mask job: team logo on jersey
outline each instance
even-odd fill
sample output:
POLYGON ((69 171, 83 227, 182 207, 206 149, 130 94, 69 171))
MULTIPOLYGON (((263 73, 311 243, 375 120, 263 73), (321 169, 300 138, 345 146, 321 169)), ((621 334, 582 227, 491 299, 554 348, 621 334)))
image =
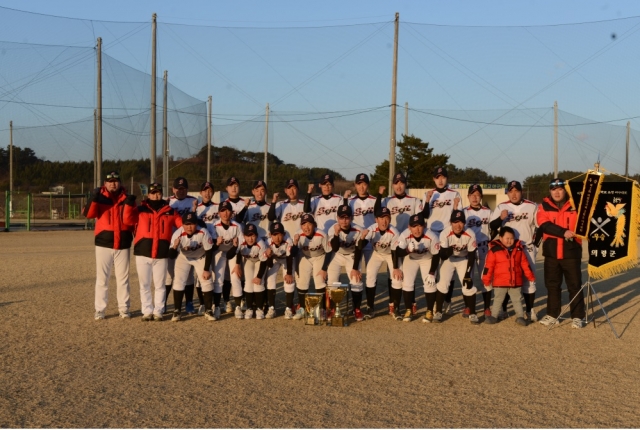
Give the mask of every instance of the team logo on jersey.
POLYGON ((318 216, 325 215, 329 215, 333 213, 337 212, 337 206, 332 206, 334 207, 322 208, 318 208, 316 212, 317 217, 318 216))
POLYGON ((340 240, 340 247, 345 248, 351 248, 355 246, 356 245, 356 241, 354 240, 350 241, 346 241, 340 240))
POLYGON ((450 206, 452 205, 452 201, 449 199, 445 200, 441 200, 443 201, 438 200, 434 200, 431 204, 431 208, 433 209, 438 208, 442 208, 446 206, 450 206))
POLYGON ((489 223, 487 218, 469 218, 467 222, 467 227, 472 228, 478 228, 483 227, 481 226, 489 223))
POLYGON ((515 221, 516 222, 529 219, 528 214, 529 213, 523 213, 515 215, 513 213, 509 213, 506 219, 507 222, 515 221))
POLYGON ((301 212, 297 213, 288 213, 284 216, 282 220, 283 222, 290 221, 296 221, 301 218, 304 214, 304 212, 301 212))
POLYGON ((391 245, 390 243, 386 243, 382 242, 379 241, 374 244, 374 247, 377 249, 384 250, 390 247, 391 245))
POLYGON ((217 218, 218 218, 218 213, 210 212, 208 213, 204 213, 201 217, 201 219, 205 222, 211 222, 217 218))
POLYGON ((408 206, 400 207, 393 207, 390 212, 391 212, 392 215, 399 214, 403 214, 403 213, 411 211, 411 206, 407 205, 408 206))
POLYGON ((357 208, 354 212, 354 216, 365 216, 374 212, 374 209, 372 208, 367 208, 361 209, 363 208, 357 208))
POLYGON ((252 217, 250 221, 262 221, 267 218, 267 214, 255 213, 252 217))

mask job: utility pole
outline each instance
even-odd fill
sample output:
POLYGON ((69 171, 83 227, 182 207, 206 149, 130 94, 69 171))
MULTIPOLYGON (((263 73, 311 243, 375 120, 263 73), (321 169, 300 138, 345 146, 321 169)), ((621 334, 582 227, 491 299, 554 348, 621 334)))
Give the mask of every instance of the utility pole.
POLYGON ((266 117, 265 138, 264 159, 264 174, 263 179, 266 184, 267 180, 267 167, 268 147, 269 125, 269 105, 267 102, 266 109, 266 117))
POLYGON ((96 143, 96 181, 97 179, 96 187, 100 186, 102 179, 102 173, 101 169, 102 167, 102 71, 101 62, 102 54, 101 50, 102 40, 99 36, 97 39, 97 104, 96 143))
POLYGON ((408 111, 409 113, 408 106, 408 102, 405 102, 405 118, 404 135, 407 136, 408 136, 409 133, 408 128, 408 111))
POLYGON ((208 145, 207 154, 207 181, 210 181, 211 163, 212 136, 212 97, 211 94, 208 98, 208 130, 207 141, 208 145))
POLYGON ((12 212, 13 190, 13 158, 14 160, 13 153, 13 123, 14 122, 10 121, 9 128, 10 133, 9 152, 9 180, 10 184, 9 185, 9 206, 7 209, 11 217, 13 210, 12 212))
POLYGON ((93 181, 94 187, 98 187, 99 185, 97 174, 97 111, 98 110, 94 109, 94 146, 93 151, 94 149, 94 154, 93 162, 94 166, 93 181))
POLYGON ((554 178, 558 178, 558 105, 556 100, 554 103, 554 178))
POLYGON ((392 92, 391 109, 390 142, 389 165, 389 177, 388 192, 392 194, 392 183, 395 172, 396 135, 396 106, 397 84, 397 67, 398 45, 399 23, 399 13, 396 12, 395 17, 394 49, 393 54, 392 92))
POLYGON ((156 178, 156 100, 156 53, 157 41, 156 37, 157 23, 157 14, 152 14, 152 49, 151 72, 151 102, 150 125, 150 175, 151 179, 150 182, 154 182, 156 178))
POLYGON ((163 190, 168 190, 168 170, 168 144, 167 139, 168 135, 167 102, 168 94, 167 96, 168 88, 168 71, 165 69, 163 77, 163 146, 162 150, 163 158, 163 190))
POLYGON ((629 175, 628 169, 629 161, 629 153, 630 133, 630 121, 628 121, 627 124, 626 144, 626 148, 625 169, 625 176, 628 177, 629 175))

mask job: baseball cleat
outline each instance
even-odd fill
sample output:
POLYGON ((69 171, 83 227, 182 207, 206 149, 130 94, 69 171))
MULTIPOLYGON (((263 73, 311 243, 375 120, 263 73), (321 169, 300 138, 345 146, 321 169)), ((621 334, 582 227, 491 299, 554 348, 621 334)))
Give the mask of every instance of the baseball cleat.
POLYGON ((96 311, 94 315, 94 319, 97 320, 104 320, 105 318, 105 312, 103 311, 96 311))
POLYGON ((205 311, 205 307, 204 304, 201 304, 198 309, 198 315, 200 316, 204 315, 205 311))
POLYGON ((143 315, 141 319, 144 322, 152 321, 153 320, 153 316, 150 314, 146 315, 143 315))
POLYGON ((389 315, 393 316, 394 318, 395 316, 395 309, 394 304, 390 303, 389 306, 389 315))
POLYGON ((253 310, 251 309, 247 309, 244 313, 244 319, 252 319, 253 317, 253 310))
POLYGON ((360 309, 355 309, 354 312, 355 320, 358 321, 363 321, 364 318, 363 314, 360 309))
POLYGON ((293 315, 293 320, 299 320, 303 318, 304 316, 304 308, 300 307, 299 307, 296 312, 294 316, 293 315))
POLYGON ((440 312, 436 312, 433 317, 433 322, 436 323, 440 323, 442 320, 443 314, 440 312))
POLYGON ((234 314, 236 319, 242 319, 244 318, 244 314, 239 306, 236 306, 234 314))
POLYGON ((434 316, 432 311, 431 310, 427 310, 422 320, 423 323, 432 323, 433 321, 434 316))
POLYGON ((187 302, 185 306, 185 311, 188 315, 192 315, 195 314, 194 306, 193 302, 187 302))
POLYGON ((528 319, 533 322, 538 321, 538 317, 536 312, 533 308, 530 313, 530 318, 528 319))
POLYGON ((157 322, 163 321, 163 317, 162 315, 154 314, 153 316, 153 320, 157 322))
POLYGON ((407 309, 405 313, 403 318, 403 322, 410 322, 412 318, 412 311, 409 309, 407 309))
POLYGON ((129 311, 120 311, 119 313, 119 317, 122 319, 130 319, 131 317, 131 313, 130 315, 129 311))
POLYGON ((263 310, 262 309, 258 309, 257 308, 255 317, 257 320, 261 320, 265 318, 265 315, 263 310))
POLYGON ((491 316, 492 316, 491 310, 488 308, 484 310, 484 314, 485 318, 491 316))
POLYGON ((368 309, 368 313, 365 316, 366 319, 373 319, 375 317, 375 313, 374 309, 368 309))
POLYGON ((469 318, 470 314, 470 309, 467 307, 465 307, 463 311, 462 316, 464 318, 469 318))
POLYGON ((478 316, 475 314, 470 314, 469 317, 469 321, 474 325, 480 324, 480 322, 478 316))
POLYGON ((285 310, 284 314, 284 318, 287 320, 292 320, 294 315, 292 311, 288 306, 285 310))
POLYGON ((396 310, 395 308, 393 316, 395 320, 401 321, 402 319, 402 315, 401 317, 400 312, 397 308, 396 310))
POLYGON ((227 301, 225 310, 227 314, 233 312, 233 308, 231 302, 229 301, 231 300, 227 301))
POLYGON ((217 319, 215 317, 213 310, 212 311, 211 309, 204 312, 204 318, 208 321, 216 321, 217 319))
POLYGON ((181 321, 182 317, 181 316, 181 312, 177 310, 173 312, 173 315, 171 321, 172 321, 176 322, 181 321))
POLYGON ((272 319, 276 317, 276 311, 274 307, 272 306, 270 307, 269 307, 268 311, 265 317, 268 319, 272 319))

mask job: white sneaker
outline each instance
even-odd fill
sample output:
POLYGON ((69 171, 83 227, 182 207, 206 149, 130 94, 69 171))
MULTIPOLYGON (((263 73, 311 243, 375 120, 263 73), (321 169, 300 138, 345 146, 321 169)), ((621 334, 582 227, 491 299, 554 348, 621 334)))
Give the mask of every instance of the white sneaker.
POLYGON ((213 310, 209 310, 204 313, 204 315, 205 319, 209 321, 216 321, 215 315, 213 310))
POLYGON ((436 323, 440 323, 442 319, 443 315, 441 312, 436 312, 433 317, 433 322, 436 323))
POLYGON ((579 318, 573 318, 571 328, 574 329, 579 329, 583 328, 583 320, 579 318))
POLYGON ((554 318, 549 315, 545 315, 539 322, 541 324, 545 326, 549 326, 557 323, 556 318, 554 318))
POLYGON ((244 315, 244 314, 240 308, 239 306, 236 306, 234 314, 236 319, 243 319, 244 315))
POLYGON ((453 314, 452 309, 451 302, 446 302, 446 300, 443 304, 443 314, 451 315, 453 314))
POLYGON ((474 313, 469 315, 469 321, 472 323, 470 324, 476 325, 480 323, 478 316, 474 313))
POLYGON ((267 320, 268 319, 272 319, 276 317, 276 312, 273 306, 271 306, 268 311, 266 315, 267 320))
POLYGON ((232 305, 230 301, 229 300, 226 304, 226 313, 230 313, 234 310, 233 309, 232 305))
POLYGON ((258 309, 257 308, 255 317, 257 320, 261 320, 265 318, 265 315, 263 310, 262 309, 258 309))
POLYGON ((153 320, 156 322, 160 322, 163 321, 163 316, 160 314, 154 314, 153 316, 153 320))
POLYGON ((205 308, 204 304, 201 304, 199 307, 198 311, 198 315, 201 316, 205 314, 205 308))
POLYGON ((240 308, 242 311, 246 311, 247 310, 246 301, 245 299, 242 299, 240 303, 240 308))
POLYGON ((104 320, 105 318, 105 312, 103 311, 96 311, 94 315, 94 319, 97 320, 104 320))
POLYGON ((538 319, 537 312, 533 309, 532 309, 529 315, 529 320, 534 322, 539 320, 538 319))
POLYGON ((220 319, 220 315, 221 313, 219 305, 218 307, 216 307, 214 305, 214 312, 213 310, 214 320, 216 321, 220 319))
POLYGON ((173 312, 173 315, 171 321, 177 322, 181 320, 181 312, 176 310, 176 311, 173 312))
MULTIPOLYGON (((244 313, 244 319, 252 319, 253 317, 253 310, 251 309, 247 309, 244 313)), ((241 307, 240 309, 242 309, 241 307)))
POLYGON ((119 313, 119 317, 122 319, 130 319, 131 317, 131 315, 129 311, 120 311, 119 313))
POLYGON ((304 308, 300 307, 298 309, 293 317, 293 320, 299 320, 304 318, 304 308))
POLYGON ((284 318, 288 320, 294 319, 293 318, 294 315, 292 311, 288 306, 285 310, 284 314, 284 318))

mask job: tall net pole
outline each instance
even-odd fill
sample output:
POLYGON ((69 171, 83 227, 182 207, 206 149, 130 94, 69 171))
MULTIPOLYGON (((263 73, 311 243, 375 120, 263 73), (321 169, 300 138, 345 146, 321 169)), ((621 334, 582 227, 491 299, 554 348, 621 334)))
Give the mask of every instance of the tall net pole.
POLYGON ((207 181, 210 182, 211 164, 211 160, 212 138, 212 96, 208 96, 208 114, 207 145, 207 181))
POLYGON ((390 138, 389 169, 389 181, 388 188, 390 194, 392 191, 392 183, 395 172, 396 137, 396 106, 397 84, 397 69, 398 47, 399 21, 399 13, 396 13, 395 18, 394 46, 393 59, 392 88, 391 113, 390 138))
POLYGON ((168 163, 169 162, 168 155, 168 144, 167 140, 168 134, 167 106, 168 94, 167 96, 168 88, 168 71, 165 69, 163 77, 163 146, 162 150, 163 160, 163 189, 168 191, 168 170, 169 172, 168 163))
POLYGON ((264 160, 264 170, 263 179, 266 184, 267 180, 267 169, 268 147, 269 125, 269 105, 267 102, 266 108, 266 112, 265 133, 265 137, 264 160))
POLYGON ((405 114, 404 135, 407 136, 408 136, 409 133, 408 128, 409 130, 408 116, 409 112, 408 107, 408 102, 405 102, 405 114))
POLYGON ((9 144, 9 180, 10 184, 9 185, 9 206, 10 207, 6 208, 11 217, 12 211, 13 189, 13 158, 14 160, 13 153, 13 123, 14 122, 10 121, 9 126, 10 135, 9 144))
POLYGON ((556 100, 554 103, 554 178, 558 178, 558 105, 556 100))
POLYGON ((626 148, 625 169, 625 176, 628 177, 629 175, 628 169, 629 161, 629 153, 630 133, 630 121, 627 122, 626 135, 626 148))
POLYGON ((94 169, 93 176, 93 186, 98 188, 99 184, 97 173, 97 109, 94 109, 94 146, 93 151, 94 149, 93 158, 94 169))
POLYGON ((157 40, 156 36, 157 30, 157 14, 152 14, 152 48, 151 71, 151 96, 150 129, 150 182, 154 182, 156 178, 156 56, 157 40))
POLYGON ((97 113, 96 130, 96 187, 100 187, 102 176, 101 167, 102 169, 102 60, 102 53, 101 49, 102 43, 102 39, 98 37, 97 42, 97 106, 96 111, 97 113))

